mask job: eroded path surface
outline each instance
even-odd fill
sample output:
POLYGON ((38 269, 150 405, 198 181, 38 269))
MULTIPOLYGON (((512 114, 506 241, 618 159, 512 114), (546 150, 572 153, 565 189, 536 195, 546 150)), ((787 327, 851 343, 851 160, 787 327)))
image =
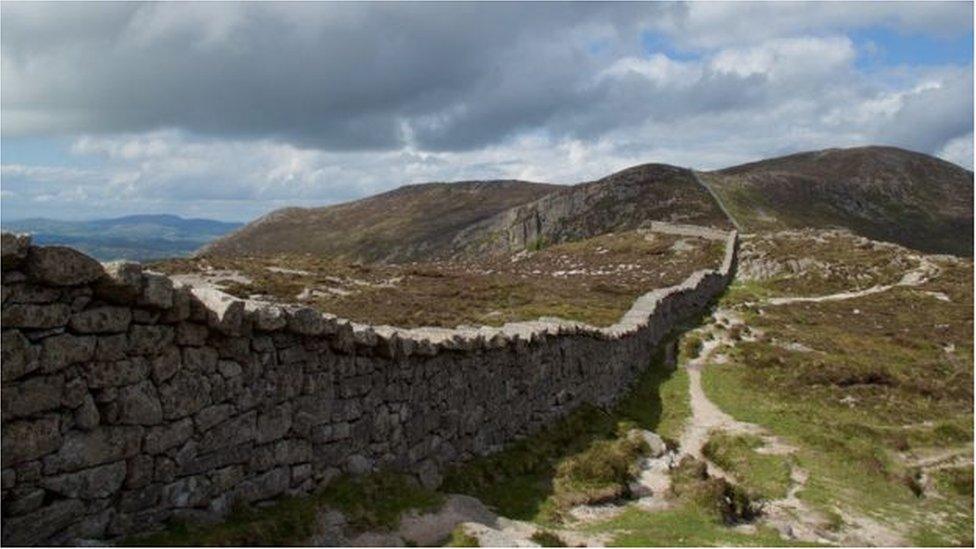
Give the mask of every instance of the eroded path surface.
MULTIPOLYGON (((734 476, 709 460, 702 454, 702 448, 714 432, 758 435, 764 444, 755 450, 760 453, 790 455, 798 451, 795 447, 757 425, 737 420, 723 411, 709 399, 702 386, 701 373, 706 367, 719 367, 728 360, 725 353, 736 345, 729 333, 733 328, 744 332, 743 339, 748 340, 755 337, 735 312, 727 309, 719 309, 714 312, 712 322, 697 330, 707 337, 697 357, 688 361, 685 366, 689 375, 689 389, 692 414, 686 425, 680 441, 680 454, 702 459, 708 464, 709 474, 735 482, 734 476)), ((774 528, 786 540, 811 543, 865 546, 897 546, 906 544, 906 540, 898 533, 868 517, 848 513, 844 514, 846 529, 832 532, 829 519, 797 496, 809 480, 807 471, 792 463, 790 477, 791 484, 786 497, 765 502, 758 523, 774 528)))
MULTIPOLYGON (((900 280, 892 284, 882 285, 876 285, 866 289, 840 292, 825 295, 815 296, 789 297, 776 297, 763 301, 764 304, 773 305, 784 305, 793 303, 839 301, 859 298, 887 291, 900 286, 919 286, 938 275, 939 269, 933 262, 923 256, 912 256, 918 263, 918 267, 904 274, 900 280)), ((936 294, 935 298, 941 298, 936 294)))

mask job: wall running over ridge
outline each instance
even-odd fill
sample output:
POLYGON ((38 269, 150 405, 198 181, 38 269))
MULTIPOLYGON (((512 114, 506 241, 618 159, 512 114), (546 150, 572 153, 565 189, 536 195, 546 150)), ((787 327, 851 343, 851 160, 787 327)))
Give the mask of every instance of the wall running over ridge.
POLYGON ((699 312, 727 286, 734 270, 737 239, 734 233, 717 233, 727 244, 721 268, 696 272, 680 285, 653 291, 638 298, 617 324, 601 329, 554 318, 472 329, 402 329, 354 324, 307 308, 278 306, 240 300, 211 289, 174 288, 171 279, 127 262, 101 264, 71 248, 32 246, 28 237, 2 234, 2 541, 4 545, 73 543, 77 539, 108 538, 148 530, 170 517, 193 518, 226 511, 234 501, 258 502, 284 494, 305 493, 342 471, 357 474, 386 467, 411 472, 427 485, 436 485, 445 466, 500 449, 504 444, 535 432, 585 402, 608 406, 624 393, 678 321, 699 312))

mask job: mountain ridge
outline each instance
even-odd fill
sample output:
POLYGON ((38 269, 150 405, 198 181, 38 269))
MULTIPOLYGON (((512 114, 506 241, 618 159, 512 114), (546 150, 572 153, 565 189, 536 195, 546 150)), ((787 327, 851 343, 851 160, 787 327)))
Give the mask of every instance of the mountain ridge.
POLYGON ((872 146, 800 152, 710 171, 695 171, 665 164, 646 163, 624 169, 599 179, 566 186, 511 180, 440 182, 407 185, 370 197, 333 206, 276 210, 202 248, 200 255, 221 254, 312 253, 365 261, 398 262, 432 258, 457 258, 473 254, 505 252, 635 227, 652 220, 693 223, 729 229, 736 222, 749 232, 797 228, 844 228, 870 238, 894 242, 925 251, 972 256, 972 172, 932 156, 893 147, 872 146))

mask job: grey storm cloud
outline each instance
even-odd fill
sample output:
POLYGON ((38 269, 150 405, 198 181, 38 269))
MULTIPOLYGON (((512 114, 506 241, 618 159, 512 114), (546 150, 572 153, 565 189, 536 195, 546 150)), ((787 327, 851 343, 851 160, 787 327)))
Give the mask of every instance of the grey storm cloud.
POLYGON ((400 147, 406 138, 435 149, 462 149, 492 143, 518 130, 539 125, 559 111, 593 99, 581 86, 581 80, 598 69, 597 58, 587 50, 590 36, 631 28, 628 48, 638 48, 636 26, 641 20, 682 9, 681 5, 505 4, 360 4, 270 3, 37 5, 4 3, 2 9, 2 107, 8 118, 5 134, 75 132, 137 132, 172 126, 205 135, 241 138, 269 137, 323 149, 386 149, 400 147))

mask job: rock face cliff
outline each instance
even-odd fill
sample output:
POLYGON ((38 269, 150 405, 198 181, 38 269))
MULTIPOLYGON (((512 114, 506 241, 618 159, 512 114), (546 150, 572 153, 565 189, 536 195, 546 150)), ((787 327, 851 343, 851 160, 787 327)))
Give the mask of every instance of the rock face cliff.
POLYGON ((170 518, 192 519, 225 512, 236 502, 257 502, 285 494, 305 493, 343 471, 355 474, 385 468, 415 473, 424 484, 436 486, 442 469, 533 432, 585 403, 612 404, 651 361, 676 323, 699 312, 728 285, 735 266, 736 233, 710 234, 726 244, 721 268, 697 271, 681 284, 648 292, 612 327, 598 328, 555 319, 458 330, 357 325, 308 308, 276 306, 239 300, 214 290, 175 287, 170 279, 125 261, 103 265, 71 248, 31 246, 28 238, 2 234, 2 460, 3 544, 8 545, 59 544, 143 532, 170 518))
POLYGON ((510 252, 556 242, 570 241, 610 232, 630 230, 647 226, 654 221, 673 222, 727 229, 732 229, 732 224, 705 188, 698 183, 690 170, 662 164, 648 164, 627 169, 596 181, 563 188, 530 203, 514 207, 464 229, 454 238, 452 254, 458 256, 510 252))

